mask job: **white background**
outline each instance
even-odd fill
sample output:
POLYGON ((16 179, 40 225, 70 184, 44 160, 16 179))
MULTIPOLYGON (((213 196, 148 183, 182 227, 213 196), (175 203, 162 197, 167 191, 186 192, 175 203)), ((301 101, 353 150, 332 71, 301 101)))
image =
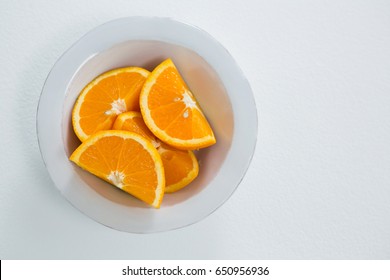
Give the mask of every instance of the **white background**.
POLYGON ((265 260, 161 260, 157 262, 153 260, 37 260, 7 260, 2 262, 2 268, 1 275, 3 280, 37 279, 44 280, 52 280, 54 275, 59 280, 77 279, 116 280, 120 279, 145 280, 166 279, 179 280, 190 279, 212 280, 219 279, 252 280, 256 279, 279 280, 313 280, 345 279, 364 280, 368 279, 385 280, 390 279, 389 260, 265 260), (258 269, 255 275, 251 274, 251 269, 261 266, 262 270, 258 269), (128 275, 123 276, 123 270, 130 271, 128 275), (182 275, 175 275, 180 268, 182 275), (164 275, 163 268, 170 271, 164 275), (155 276, 151 275, 156 268, 155 276), (236 275, 233 269, 236 269, 236 275))
POLYGON ((234 259, 390 259, 390 1, 287 1, 209 1, 84 0, 56 1, 0 0, 0 259, 84 259, 234 259), (254 93, 259 115, 259 131, 256 152, 246 176, 232 198, 216 212, 199 223, 179 230, 156 234, 139 235, 119 232, 96 223, 71 206, 59 193, 52 182, 40 157, 35 128, 36 108, 44 81, 54 63, 67 48, 92 28, 115 18, 134 15, 173 17, 204 29, 224 45, 236 60, 249 80, 254 93))

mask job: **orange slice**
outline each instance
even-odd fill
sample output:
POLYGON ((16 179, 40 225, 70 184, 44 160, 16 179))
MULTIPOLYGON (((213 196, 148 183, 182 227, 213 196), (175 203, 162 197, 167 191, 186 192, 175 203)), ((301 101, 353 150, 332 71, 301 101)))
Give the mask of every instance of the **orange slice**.
POLYGON ((137 67, 128 67, 124 68, 120 68, 109 71, 99 76, 89 83, 81 92, 74 106, 72 114, 72 122, 75 133, 82 142, 97 131, 111 129, 117 115, 123 112, 131 110, 139 110, 139 94, 146 78, 150 74, 147 70, 137 67))
MULTIPOLYGON (((150 130, 146 126, 141 113, 136 111, 128 111, 130 112, 126 112, 119 115, 114 123, 112 128, 115 130, 124 130, 137 133, 153 142, 158 140, 157 139, 150 130)), ((153 143, 155 147, 156 145, 157 147, 157 143, 153 143)))
POLYGON ((140 95, 140 108, 145 122, 149 129, 161 140, 174 147, 182 149, 197 149, 209 146, 216 142, 213 132, 199 105, 178 71, 171 59, 167 59, 156 67, 146 80, 140 95))
POLYGON ((164 168, 159 154, 149 140, 135 133, 124 131, 111 130, 107 131, 100 131, 90 137, 77 148, 73 153, 69 159, 77 165, 95 175, 139 199, 154 207, 159 208, 164 194, 165 186, 164 168))
POLYGON ((197 159, 192 151, 179 150, 159 141, 146 126, 143 120, 141 113, 137 112, 127 112, 119 115, 116 120, 113 126, 113 129, 121 130, 125 130, 139 134, 149 139, 156 148, 160 155, 164 166, 166 184, 165 191, 167 193, 175 192, 183 188, 193 181, 197 176, 199 172, 199 167, 197 159))

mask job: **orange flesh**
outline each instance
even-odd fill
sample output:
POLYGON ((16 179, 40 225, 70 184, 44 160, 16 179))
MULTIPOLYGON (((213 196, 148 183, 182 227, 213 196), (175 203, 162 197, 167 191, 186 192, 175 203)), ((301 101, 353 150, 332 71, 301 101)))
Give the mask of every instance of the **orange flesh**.
MULTIPOLYGON (((120 135, 127 132, 120 132, 118 136, 114 134, 118 131, 103 131, 100 133, 111 133, 115 135, 102 137, 92 144, 86 147, 82 145, 71 155, 71 160, 91 173, 129 193, 147 203, 152 205, 156 197, 156 189, 160 184, 156 166, 156 155, 162 166, 161 160, 157 152, 151 144, 146 150, 143 143, 136 138, 124 138, 120 135), (113 173, 123 176, 116 181, 109 178, 113 173), (150 147, 154 150, 154 154, 150 152, 150 147), (116 182, 121 184, 115 184, 116 182)), ((84 143, 88 144, 89 139, 84 143)), ((147 140, 143 138, 144 143, 147 140)))
POLYGON ((73 111, 72 119, 75 132, 81 141, 85 141, 89 136, 101 130, 111 129, 117 115, 124 111, 133 110, 139 110, 139 95, 145 80, 149 72, 141 68, 132 67, 122 68, 110 71, 99 76, 85 87, 81 93, 77 101, 73 111))
POLYGON ((141 92, 140 102, 141 111, 145 122, 149 129, 159 138, 168 144, 181 149, 197 149, 209 146, 215 143, 215 138, 212 130, 199 105, 178 72, 172 61, 168 59, 155 68, 155 70, 149 75, 141 92))

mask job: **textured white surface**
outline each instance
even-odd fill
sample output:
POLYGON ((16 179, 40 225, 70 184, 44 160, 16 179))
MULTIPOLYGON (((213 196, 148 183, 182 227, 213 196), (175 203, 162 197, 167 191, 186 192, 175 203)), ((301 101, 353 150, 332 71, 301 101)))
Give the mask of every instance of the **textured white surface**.
POLYGON ((0 0, 0 110, 1 114, 0 129, 0 258, 131 259, 170 258, 200 259, 219 258, 305 259, 353 259, 390 258, 390 1, 384 1, 201 1, 118 1, 75 1, 28 1, 0 0), (92 28, 111 19, 134 15, 173 17, 198 26, 210 33, 228 49, 246 74, 254 92, 259 114, 259 138, 252 164, 238 189, 228 202, 205 220, 183 229, 165 233, 140 235, 118 232, 94 222, 72 207, 57 191, 47 173, 39 153, 35 128, 36 107, 45 78, 58 57, 75 41, 92 28))

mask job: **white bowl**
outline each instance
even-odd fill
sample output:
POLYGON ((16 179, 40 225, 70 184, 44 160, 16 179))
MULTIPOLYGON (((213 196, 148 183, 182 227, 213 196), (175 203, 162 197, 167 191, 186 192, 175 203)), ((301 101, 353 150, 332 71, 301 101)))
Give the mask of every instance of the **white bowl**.
POLYGON ((141 233, 165 231, 189 225, 202 219, 214 211, 228 199, 240 183, 249 165, 255 148, 257 133, 257 118, 255 102, 249 85, 239 68, 225 48, 208 34, 198 28, 166 18, 131 17, 111 21, 92 30, 78 41, 60 57, 49 74, 42 91, 37 112, 37 130, 40 149, 45 164, 56 186, 69 202, 92 219, 114 229, 130 232, 141 233), (176 193, 165 195, 160 209, 152 208, 74 165, 67 159, 80 143, 72 130, 71 119, 71 111, 78 94, 86 84, 101 73, 114 68, 126 66, 139 66, 151 70, 159 63, 169 56, 173 60, 199 102, 215 133, 218 143, 197 153, 200 164, 199 177, 189 186, 176 193))

